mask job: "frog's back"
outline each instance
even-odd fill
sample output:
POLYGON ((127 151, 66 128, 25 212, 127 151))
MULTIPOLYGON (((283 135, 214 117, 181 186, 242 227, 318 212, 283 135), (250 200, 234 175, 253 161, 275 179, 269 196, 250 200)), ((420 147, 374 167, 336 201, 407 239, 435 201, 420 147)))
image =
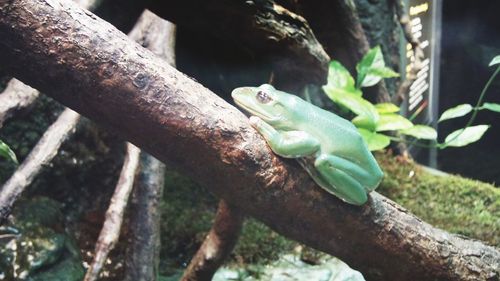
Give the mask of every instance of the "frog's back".
POLYGON ((366 146, 355 126, 349 121, 335 114, 317 107, 311 104, 307 103, 309 105, 304 108, 305 117, 300 129, 306 131, 320 140, 322 153, 334 153, 340 156, 345 155, 348 159, 350 155, 355 155, 361 153, 366 146))

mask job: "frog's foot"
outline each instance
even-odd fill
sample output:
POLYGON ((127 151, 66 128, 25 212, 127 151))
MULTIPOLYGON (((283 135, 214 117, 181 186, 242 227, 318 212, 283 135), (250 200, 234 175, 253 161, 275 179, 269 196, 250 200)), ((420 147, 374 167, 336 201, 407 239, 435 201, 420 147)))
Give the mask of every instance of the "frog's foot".
POLYGON ((367 188, 364 187, 364 183, 372 181, 370 177, 365 177, 364 170, 357 166, 356 164, 337 156, 327 155, 320 155, 316 160, 314 164, 316 169, 322 177, 323 181, 328 183, 325 187, 322 183, 318 183, 327 191, 335 195, 348 203, 356 205, 363 205, 367 200, 367 188))

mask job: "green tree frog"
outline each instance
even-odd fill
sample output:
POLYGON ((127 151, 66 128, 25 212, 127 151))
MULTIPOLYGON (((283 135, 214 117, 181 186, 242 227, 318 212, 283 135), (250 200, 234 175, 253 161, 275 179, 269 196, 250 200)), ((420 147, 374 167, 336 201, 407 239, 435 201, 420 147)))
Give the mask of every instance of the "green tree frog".
POLYGON ((296 96, 277 90, 271 85, 265 84, 259 87, 241 87, 233 90, 232 96, 236 104, 253 116, 250 117, 250 123, 264 138, 274 153, 286 158, 296 158, 301 165, 318 185, 330 193, 351 204, 358 205, 364 204, 368 197, 367 193, 375 189, 383 178, 383 173, 370 151, 355 127, 351 122, 336 115, 313 105, 296 96))

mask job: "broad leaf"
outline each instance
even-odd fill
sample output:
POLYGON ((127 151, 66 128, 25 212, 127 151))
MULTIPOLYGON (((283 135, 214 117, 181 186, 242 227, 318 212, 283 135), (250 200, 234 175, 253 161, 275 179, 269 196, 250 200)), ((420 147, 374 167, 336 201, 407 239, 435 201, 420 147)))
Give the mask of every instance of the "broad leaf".
POLYGON ((385 67, 375 68, 370 68, 368 72, 368 74, 373 76, 377 76, 381 78, 392 78, 401 76, 396 72, 389 68, 384 66, 385 67))
POLYGON ((416 125, 412 127, 407 129, 401 130, 399 132, 405 135, 408 135, 414 137, 418 139, 435 140, 437 139, 437 133, 435 129, 431 127, 423 125, 416 125))
POLYGON ((494 57, 489 64, 489 66, 494 66, 492 65, 500 64, 500 55, 498 55, 494 57))
POLYGON ((355 88, 355 84, 354 79, 349 72, 340 62, 336 61, 331 61, 329 66, 328 79, 327 86, 331 88, 336 88, 341 90, 359 95, 361 95, 361 91, 355 88))
POLYGON ((332 88, 327 86, 323 86, 323 88, 328 97, 334 102, 348 109, 357 115, 365 116, 369 120, 374 124, 376 124, 379 118, 379 116, 373 104, 358 95, 339 90, 338 88, 332 88))
POLYGON ((400 75, 389 68, 385 66, 385 64, 380 46, 376 46, 368 52, 356 66, 357 74, 357 88, 366 87, 372 86, 376 84, 383 78, 397 77, 400 75))
POLYGON ((17 158, 15 154, 10 148, 9 146, 2 141, 0 139, 0 156, 8 160, 10 160, 16 163, 17 165, 18 161, 17 158))
POLYGON ((413 126, 412 122, 400 115, 396 114, 381 114, 379 120, 377 123, 376 131, 402 130, 407 129, 413 127, 413 126))
POLYGON ((460 147, 465 146, 471 143, 478 141, 488 129, 491 126, 487 125, 477 125, 457 130, 448 135, 445 139, 445 143, 444 143, 443 147, 451 146, 456 147, 460 147))
POLYGON ((465 115, 472 111, 473 107, 469 104, 463 104, 456 106, 445 111, 440 117, 438 121, 439 122, 446 120, 464 116, 465 115))
POLYGON ((394 104, 390 103, 378 103, 380 104, 376 104, 375 107, 378 113, 382 114, 399 112, 400 108, 394 104))
POLYGON ((360 133, 367 145, 369 150, 371 151, 380 150, 386 147, 390 144, 390 138, 387 136, 367 130, 360 128, 358 128, 359 133, 360 133))
POLYGON ((361 115, 359 115, 354 118, 350 121, 358 128, 362 128, 372 132, 375 131, 376 127, 376 125, 373 121, 373 120, 368 117, 361 115))
POLYGON ((486 102, 482 105, 481 109, 486 109, 491 111, 498 112, 500 113, 500 104, 496 103, 486 103, 486 102))

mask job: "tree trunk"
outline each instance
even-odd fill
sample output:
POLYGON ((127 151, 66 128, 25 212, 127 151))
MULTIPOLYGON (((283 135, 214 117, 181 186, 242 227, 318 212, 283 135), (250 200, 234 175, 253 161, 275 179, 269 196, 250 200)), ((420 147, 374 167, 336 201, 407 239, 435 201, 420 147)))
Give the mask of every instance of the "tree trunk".
POLYGON ((190 79, 132 41, 108 24, 69 1, 47 0, 0 0, 0 61, 9 73, 95 121, 106 125, 161 160, 167 162, 191 176, 219 197, 240 208, 243 212, 260 220, 281 234, 336 256, 362 272, 368 280, 498 280, 500 275, 500 252, 493 247, 434 228, 379 194, 372 192, 368 203, 361 207, 346 204, 319 188, 295 162, 277 157, 269 149, 259 134, 249 126, 245 116, 207 89, 190 79))

